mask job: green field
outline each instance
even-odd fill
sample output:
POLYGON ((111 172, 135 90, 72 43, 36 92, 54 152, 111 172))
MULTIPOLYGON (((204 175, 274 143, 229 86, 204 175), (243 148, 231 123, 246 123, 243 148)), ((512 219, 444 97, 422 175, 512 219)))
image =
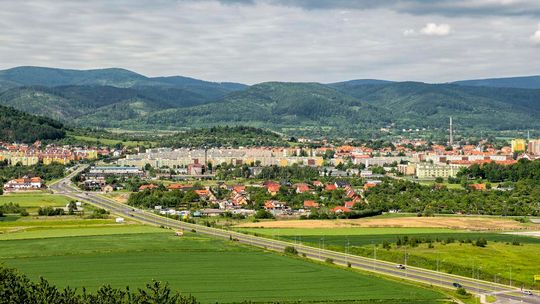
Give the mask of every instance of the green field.
POLYGON ((151 279, 167 280, 173 289, 192 294, 204 303, 254 301, 262 302, 273 301, 331 302, 348 301, 388 303, 433 303, 443 296, 431 290, 382 279, 348 270, 251 248, 234 243, 191 234, 181 237, 174 237, 173 231, 139 226, 137 233, 105 234, 116 228, 103 228, 103 235, 84 236, 89 228, 81 227, 78 234, 71 228, 69 237, 50 237, 49 232, 43 231, 42 238, 34 238, 11 240, 0 240, 0 260, 8 266, 16 268, 36 279, 41 275, 58 286, 86 287, 92 291, 104 284, 110 284, 115 287, 140 287, 151 279))
POLYGON ((64 207, 69 203, 70 199, 66 198, 65 196, 52 194, 42 193, 12 193, 10 194, 5 194, 0 196, 0 205, 10 203, 18 204, 22 207, 26 208, 30 212, 34 212, 40 207, 44 207, 48 206, 55 207, 64 207))
POLYGON ((406 251, 408 256, 407 262, 409 265, 436 270, 439 260, 439 269, 446 272, 471 277, 473 266, 476 272, 480 271, 480 278, 509 284, 511 276, 514 284, 533 285, 533 275, 540 273, 540 266, 537 262, 540 249, 540 238, 498 233, 469 232, 446 229, 414 228, 323 228, 274 229, 254 228, 248 229, 242 228, 240 231, 296 242, 300 242, 312 246, 355 254, 372 258, 376 249, 377 258, 397 263, 404 263, 406 251), (425 242, 415 247, 407 246, 396 247, 397 239, 406 237, 419 239, 425 242), (489 244, 485 247, 474 247, 468 240, 473 242, 480 238, 485 238, 489 244), (389 249, 383 249, 382 245, 385 241, 391 244, 389 249), (433 248, 429 248, 427 240, 433 242, 433 248), (512 271, 509 265, 513 265, 512 271))

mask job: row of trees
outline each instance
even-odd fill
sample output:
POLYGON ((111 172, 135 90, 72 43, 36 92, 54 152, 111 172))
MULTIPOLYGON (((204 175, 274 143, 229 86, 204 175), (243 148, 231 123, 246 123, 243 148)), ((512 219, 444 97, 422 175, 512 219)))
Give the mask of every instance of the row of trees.
POLYGON ((83 288, 82 293, 69 287, 63 288, 58 288, 42 278, 37 282, 33 282, 25 275, 20 273, 13 269, 0 266, 0 304, 23 303, 39 303, 84 304, 192 304, 199 303, 192 295, 185 296, 171 290, 169 286, 158 281, 154 281, 146 284, 145 288, 132 290, 127 287, 123 289, 114 288, 109 285, 105 285, 101 287, 94 293, 89 293, 83 288))
POLYGON ((538 181, 540 181, 540 160, 530 161, 525 159, 521 159, 516 164, 510 165, 500 165, 493 162, 483 165, 476 164, 466 168, 462 169, 458 176, 460 176, 477 179, 483 179, 488 180, 491 182, 503 182, 507 181, 516 182, 520 180, 528 179, 538 181))
POLYGON ((429 216, 434 213, 455 214, 455 213, 497 215, 518 216, 536 216, 540 214, 540 186, 537 181, 525 180, 514 183, 514 190, 504 191, 479 191, 452 189, 424 186, 410 181, 385 179, 382 184, 367 191, 366 196, 371 208, 380 209, 384 211, 395 210, 418 213, 429 216))
POLYGON ((149 208, 154 208, 155 206, 170 207, 190 207, 191 204, 199 200, 199 196, 194 190, 184 191, 177 190, 169 191, 162 189, 156 189, 152 190, 147 190, 138 192, 131 194, 128 200, 128 205, 149 208))
POLYGON ((6 161, 2 161, 4 162, 0 162, 0 182, 4 183, 9 180, 27 175, 28 176, 38 176, 45 180, 57 179, 63 177, 64 175, 65 166, 60 164, 55 164, 45 165, 41 162, 35 165, 29 166, 16 165, 14 166, 8 166, 6 161))

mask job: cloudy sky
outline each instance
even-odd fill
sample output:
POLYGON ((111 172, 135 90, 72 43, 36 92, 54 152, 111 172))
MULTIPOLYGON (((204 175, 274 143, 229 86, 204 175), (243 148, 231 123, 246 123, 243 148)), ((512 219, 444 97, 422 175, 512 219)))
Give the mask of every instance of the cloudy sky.
POLYGON ((216 81, 236 81, 250 84, 269 80, 331 82, 351 79, 366 78, 436 82, 475 78, 540 74, 540 0, 297 0, 108 0, 76 1, 44 0, 0 0, 0 70, 22 65, 44 66, 81 69, 112 67, 122 67, 150 76, 181 75, 216 81))

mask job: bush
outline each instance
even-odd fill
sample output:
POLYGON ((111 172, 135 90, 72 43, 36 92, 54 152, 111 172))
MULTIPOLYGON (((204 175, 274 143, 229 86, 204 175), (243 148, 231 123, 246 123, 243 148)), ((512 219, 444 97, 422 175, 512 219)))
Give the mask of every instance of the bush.
POLYGON ((257 219, 272 219, 274 218, 273 214, 267 211, 267 210, 262 209, 257 211, 254 217, 257 219))
POLYGON ((297 255, 298 253, 297 249, 295 247, 291 246, 288 246, 284 248, 284 252, 287 254, 297 255))
POLYGON ((38 215, 43 216, 58 216, 65 215, 65 213, 63 209, 59 208, 53 208, 49 206, 47 207, 42 207, 38 209, 38 215))
POLYGON ((325 261, 326 263, 333 264, 334 262, 335 261, 331 258, 326 258, 325 261))
POLYGON ((460 287, 456 290, 456 292, 457 294, 461 296, 467 296, 470 294, 464 289, 466 288, 460 287))
POLYGON ((487 240, 483 238, 479 238, 479 240, 478 238, 474 244, 475 246, 480 247, 486 247, 487 243, 487 240))

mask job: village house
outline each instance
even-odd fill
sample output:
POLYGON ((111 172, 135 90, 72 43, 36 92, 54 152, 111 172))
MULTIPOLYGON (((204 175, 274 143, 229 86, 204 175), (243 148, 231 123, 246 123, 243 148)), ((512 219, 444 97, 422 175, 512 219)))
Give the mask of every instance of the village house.
POLYGON ((4 190, 8 191, 13 190, 33 190, 42 188, 44 186, 41 178, 39 177, 32 177, 24 176, 23 178, 11 180, 7 182, 4 186, 4 190))
POLYGON ((303 203, 304 210, 305 209, 317 209, 319 208, 319 204, 316 202, 312 200, 305 200, 303 203))

